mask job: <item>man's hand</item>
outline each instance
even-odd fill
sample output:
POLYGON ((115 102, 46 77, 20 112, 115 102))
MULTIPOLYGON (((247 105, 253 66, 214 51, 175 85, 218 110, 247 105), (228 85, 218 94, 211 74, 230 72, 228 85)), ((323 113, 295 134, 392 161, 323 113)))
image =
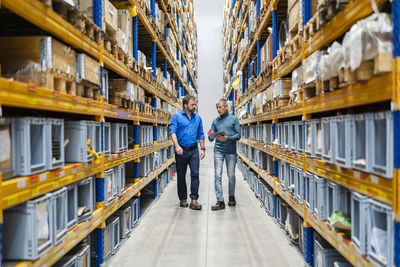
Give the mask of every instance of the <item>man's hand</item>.
POLYGON ((175 147, 175 150, 178 155, 182 155, 183 154, 183 150, 179 145, 175 147))
POLYGON ((212 129, 209 129, 208 133, 207 131, 207 135, 213 134, 214 133, 212 129))
POLYGON ((225 135, 223 136, 221 135, 217 135, 216 138, 217 139, 221 141, 226 141, 228 139, 225 135))
POLYGON ((200 159, 203 160, 205 156, 205 152, 206 151, 202 150, 200 152, 200 159))

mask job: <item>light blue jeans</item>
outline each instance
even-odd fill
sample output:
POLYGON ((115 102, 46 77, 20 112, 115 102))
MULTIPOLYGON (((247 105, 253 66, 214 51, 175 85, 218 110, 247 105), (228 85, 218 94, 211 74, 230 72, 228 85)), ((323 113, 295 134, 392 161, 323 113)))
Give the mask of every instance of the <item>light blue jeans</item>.
POLYGON ((216 197, 218 201, 224 202, 222 184, 222 180, 223 164, 224 160, 226 161, 227 173, 229 180, 229 196, 235 196, 235 185, 236 181, 235 177, 235 173, 237 158, 237 154, 225 154, 214 151, 214 158, 215 180, 215 187, 216 197))

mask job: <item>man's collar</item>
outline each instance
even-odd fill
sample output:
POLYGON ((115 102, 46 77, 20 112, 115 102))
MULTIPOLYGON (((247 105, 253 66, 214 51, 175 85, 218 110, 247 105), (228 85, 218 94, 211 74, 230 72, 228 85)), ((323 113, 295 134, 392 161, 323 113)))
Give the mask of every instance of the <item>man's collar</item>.
MULTIPOLYGON (((187 117, 187 114, 183 108, 180 112, 180 114, 186 114, 187 117)), ((196 114, 194 111, 192 114, 191 112, 191 117, 197 116, 196 115, 196 114)))
POLYGON ((224 118, 229 115, 229 112, 228 111, 223 114, 218 117, 222 119, 223 118, 224 118))

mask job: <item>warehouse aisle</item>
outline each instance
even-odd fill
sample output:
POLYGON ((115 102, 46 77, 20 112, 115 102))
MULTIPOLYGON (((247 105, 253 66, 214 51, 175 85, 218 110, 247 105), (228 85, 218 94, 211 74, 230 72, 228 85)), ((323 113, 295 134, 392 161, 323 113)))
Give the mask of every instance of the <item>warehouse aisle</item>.
MULTIPOLYGON (((201 181, 199 202, 203 205, 203 210, 200 212, 179 208, 176 192, 176 178, 168 186, 162 195, 154 204, 134 231, 125 243, 111 260, 110 265, 115 267, 132 266, 219 266, 304 266, 304 260, 297 249, 293 247, 284 232, 262 208, 246 181, 242 180, 242 175, 237 171, 237 178, 236 197, 238 205, 232 208, 227 206, 225 210, 216 212, 210 210, 211 205, 216 203, 213 184, 213 159, 212 148, 208 148, 206 157, 201 163, 200 177, 201 181)), ((227 202, 227 177, 223 176, 225 202, 227 202)))

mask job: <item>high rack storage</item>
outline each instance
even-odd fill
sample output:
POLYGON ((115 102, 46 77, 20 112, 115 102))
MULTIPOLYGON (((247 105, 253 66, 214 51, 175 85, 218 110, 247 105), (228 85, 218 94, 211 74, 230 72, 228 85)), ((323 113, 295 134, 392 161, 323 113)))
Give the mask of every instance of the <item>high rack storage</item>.
POLYGON ((287 218, 285 227, 294 242, 298 242, 309 266, 339 266, 348 263, 354 266, 400 266, 400 175, 399 146, 400 112, 400 0, 235 0, 225 1, 223 35, 225 97, 233 102, 232 111, 239 119, 242 126, 242 133, 250 133, 255 126, 259 129, 273 128, 273 139, 260 130, 261 136, 243 135, 238 147, 239 167, 255 192, 260 197, 260 187, 254 187, 254 177, 261 181, 265 192, 273 191, 273 211, 268 198, 263 199, 268 212, 278 219, 287 218), (273 157, 273 169, 269 169, 255 161, 253 155, 259 151, 273 157), (295 223, 292 211, 300 217, 300 226, 295 223), (349 224, 337 225, 338 216, 349 224))
POLYGON ((197 28, 194 18, 193 1, 139 0, 114 1, 102 0, 6 0, 1 2, 0 16, 4 22, 0 28, 0 184, 1 199, 0 204, 1 261, 4 266, 24 265, 31 266, 50 266, 54 264, 76 266, 103 265, 110 256, 116 254, 122 238, 128 238, 140 217, 140 196, 143 189, 152 186, 153 197, 156 199, 175 173, 173 150, 168 130, 171 115, 181 108, 181 98, 188 94, 197 96, 197 28), (140 177, 140 159, 145 159, 146 175, 140 177))

